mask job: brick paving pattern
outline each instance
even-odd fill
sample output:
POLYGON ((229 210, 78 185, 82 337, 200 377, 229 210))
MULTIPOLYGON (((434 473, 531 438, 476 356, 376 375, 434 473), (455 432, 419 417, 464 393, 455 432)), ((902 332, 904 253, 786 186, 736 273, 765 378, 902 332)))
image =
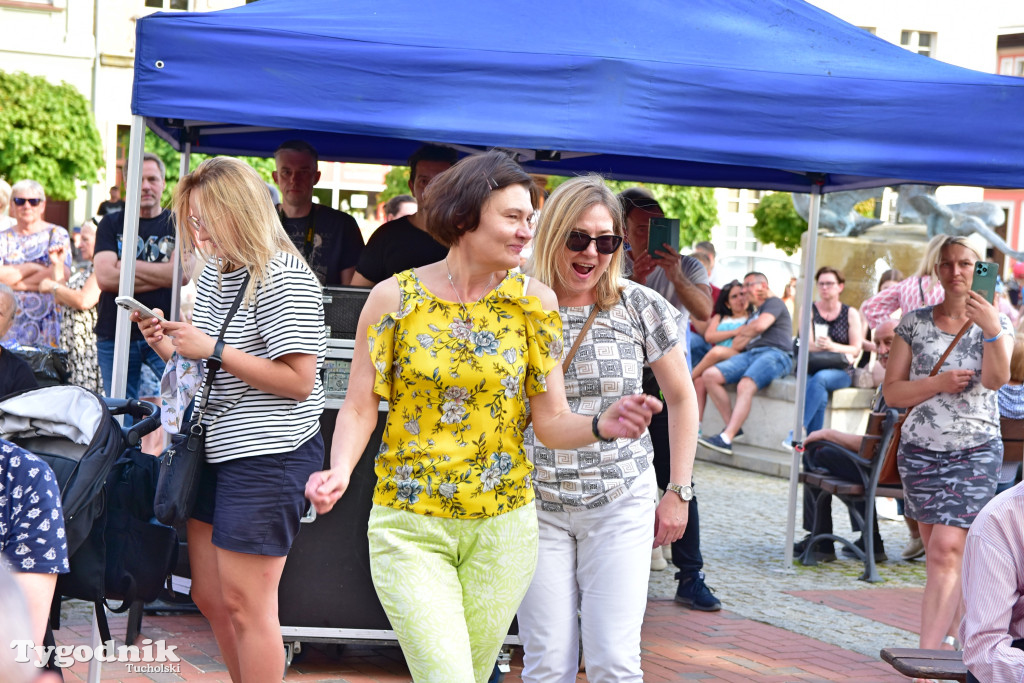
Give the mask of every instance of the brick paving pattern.
MULTIPOLYGON (((892 561, 880 566, 885 582, 873 585, 857 580, 861 565, 848 559, 815 567, 783 566, 787 481, 701 462, 696 467, 707 580, 725 606, 719 613, 692 612, 671 601, 675 586, 672 570, 652 572, 642 643, 645 681, 652 683, 675 681, 785 682, 794 681, 838 681, 882 683, 908 680, 877 658, 880 647, 915 647, 924 563, 892 561)), ((171 681, 208 682, 229 680, 206 622, 200 615, 147 615, 143 621, 143 637, 168 641, 182 658, 178 673, 130 673, 123 664, 105 664, 101 680, 114 682, 171 681)), ((369 643, 308 645, 290 669, 286 680, 331 683, 405 683, 410 680, 398 648, 369 643)), ((87 643, 90 630, 88 609, 74 602, 66 604, 62 629, 55 634, 58 644, 87 643)), ((908 536, 901 522, 881 521, 881 528, 890 557, 897 557, 908 536)), ((845 509, 837 504, 834 515, 837 534, 849 533, 845 509)), ((506 683, 520 683, 521 652, 516 651, 506 683)), ((88 665, 78 663, 66 674, 67 681, 86 681, 88 665)), ((114 638, 125 635, 125 617, 110 618, 114 638)))

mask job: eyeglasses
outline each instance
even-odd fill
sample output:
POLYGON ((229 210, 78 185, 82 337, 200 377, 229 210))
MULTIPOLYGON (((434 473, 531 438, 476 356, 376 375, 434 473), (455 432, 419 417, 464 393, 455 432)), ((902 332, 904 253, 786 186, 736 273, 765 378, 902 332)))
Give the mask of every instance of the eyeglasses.
POLYGON ((37 206, 44 200, 41 198, 32 198, 16 197, 11 201, 17 206, 23 206, 27 202, 33 207, 37 206))
POLYGON ((622 236, 612 235, 602 235, 594 237, 582 232, 576 231, 571 231, 566 240, 566 247, 572 251, 577 252, 585 251, 593 241, 599 254, 608 255, 612 254, 619 249, 623 241, 622 236))
POLYGON ((820 288, 824 288, 835 287, 839 285, 839 282, 827 281, 819 281, 816 285, 820 288))
POLYGON ((196 230, 203 229, 207 229, 205 225, 198 217, 192 215, 188 215, 188 220, 191 226, 196 230))

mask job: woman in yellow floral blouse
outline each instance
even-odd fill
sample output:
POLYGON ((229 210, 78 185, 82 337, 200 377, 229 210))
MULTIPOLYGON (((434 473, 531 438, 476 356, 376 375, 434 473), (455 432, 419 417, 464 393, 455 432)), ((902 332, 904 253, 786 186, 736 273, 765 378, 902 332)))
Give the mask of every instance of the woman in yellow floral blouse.
POLYGON ((626 396, 595 417, 573 414, 567 403, 559 360, 563 349, 556 297, 548 287, 513 271, 531 234, 534 183, 507 154, 492 152, 465 159, 433 180, 422 207, 428 231, 451 251, 443 261, 401 273, 373 288, 359 319, 359 331, 370 343, 357 345, 345 402, 339 413, 331 453, 332 469, 311 475, 306 492, 320 514, 329 511, 348 486, 350 475, 376 424, 378 399, 388 399, 390 410, 376 469, 378 480, 368 530, 374 584, 416 682, 463 683, 485 682, 535 568, 538 538, 531 469, 521 445, 528 405, 537 435, 553 447, 572 449, 600 440, 640 437, 661 402, 642 395, 626 396))

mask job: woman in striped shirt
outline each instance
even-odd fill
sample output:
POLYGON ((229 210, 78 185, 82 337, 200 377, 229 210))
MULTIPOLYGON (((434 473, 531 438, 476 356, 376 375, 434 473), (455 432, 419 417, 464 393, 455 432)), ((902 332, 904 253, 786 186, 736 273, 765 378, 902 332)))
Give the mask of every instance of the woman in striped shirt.
POLYGON ((203 422, 207 427, 206 458, 197 504, 188 523, 192 597, 209 620, 233 682, 280 681, 284 665, 277 606, 278 584, 305 505, 303 490, 309 475, 323 466, 324 448, 318 425, 325 399, 319 373, 326 351, 321 286, 284 231, 262 180, 252 168, 233 158, 211 158, 178 183, 173 203, 184 253, 200 252, 208 259, 198 281, 193 323, 139 321, 147 342, 167 361, 175 354, 188 359, 220 358, 223 364, 214 377, 203 422), (238 292, 244 287, 244 300, 228 322, 223 342, 216 341, 238 292))

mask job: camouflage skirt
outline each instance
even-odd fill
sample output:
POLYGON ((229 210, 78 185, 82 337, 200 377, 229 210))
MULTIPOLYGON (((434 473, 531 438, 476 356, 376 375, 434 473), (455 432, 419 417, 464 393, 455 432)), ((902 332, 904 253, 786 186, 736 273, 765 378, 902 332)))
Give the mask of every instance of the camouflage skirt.
POLYGON ((982 444, 968 449, 949 451, 934 451, 905 443, 899 444, 898 465, 903 484, 907 516, 922 523, 968 528, 982 508, 995 494, 1003 452, 1002 439, 996 438, 982 444))

